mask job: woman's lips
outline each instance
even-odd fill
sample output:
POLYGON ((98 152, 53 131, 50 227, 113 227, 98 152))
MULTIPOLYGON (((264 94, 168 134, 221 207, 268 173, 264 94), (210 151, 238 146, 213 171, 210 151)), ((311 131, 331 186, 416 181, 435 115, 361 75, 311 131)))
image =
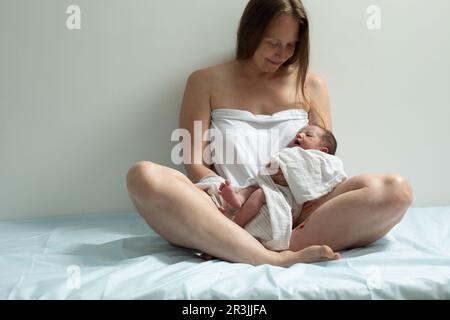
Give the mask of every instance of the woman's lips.
POLYGON ((267 59, 271 64, 275 65, 279 65, 283 62, 276 63, 274 62, 269 59, 267 59))

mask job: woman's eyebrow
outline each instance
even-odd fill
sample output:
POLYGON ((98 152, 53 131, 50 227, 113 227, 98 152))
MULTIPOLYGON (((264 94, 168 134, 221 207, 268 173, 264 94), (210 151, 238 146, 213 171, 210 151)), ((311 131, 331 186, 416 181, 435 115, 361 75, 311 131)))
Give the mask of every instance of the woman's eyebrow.
MULTIPOLYGON (((267 38, 276 40, 280 40, 280 41, 282 40, 276 37, 270 36, 269 35, 265 37, 267 37, 267 38)), ((291 42, 298 42, 299 41, 297 38, 296 40, 288 41, 291 42)))

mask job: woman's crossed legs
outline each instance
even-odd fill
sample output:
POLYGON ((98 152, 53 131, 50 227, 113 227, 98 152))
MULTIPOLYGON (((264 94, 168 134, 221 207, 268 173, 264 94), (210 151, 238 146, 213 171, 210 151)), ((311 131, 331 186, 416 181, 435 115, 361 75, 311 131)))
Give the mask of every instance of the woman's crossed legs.
POLYGON ((234 262, 241 262, 256 265, 267 263, 286 267, 296 263, 307 263, 336 259, 340 256, 325 245, 313 245, 296 252, 289 251, 275 252, 267 249, 247 232, 223 215, 216 207, 208 195, 199 189, 183 174, 173 169, 149 162, 139 162, 129 170, 127 177, 127 185, 130 198, 137 210, 154 230, 174 245, 196 249, 222 259, 234 262))

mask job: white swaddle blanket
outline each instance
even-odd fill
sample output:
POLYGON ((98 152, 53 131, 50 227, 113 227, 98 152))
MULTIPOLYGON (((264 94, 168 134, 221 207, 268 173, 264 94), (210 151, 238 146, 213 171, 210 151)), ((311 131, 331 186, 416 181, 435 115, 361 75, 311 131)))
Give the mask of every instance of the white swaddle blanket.
POLYGON ((320 198, 333 190, 347 176, 344 170, 342 161, 338 157, 316 150, 306 150, 298 147, 284 149, 274 155, 272 161, 275 165, 279 166, 288 184, 288 188, 276 185, 268 174, 266 168, 262 168, 256 179, 257 184, 261 187, 266 197, 267 209, 263 207, 258 215, 245 226, 246 230, 260 240, 265 247, 274 250, 288 250, 292 231, 292 219, 291 208, 296 209, 294 216, 299 215, 302 207, 305 202, 320 198))
POLYGON ((345 173, 342 161, 338 157, 316 150, 305 150, 299 147, 287 148, 274 155, 275 162, 279 165, 288 184, 289 188, 298 204, 301 205, 306 202, 316 199, 332 191, 343 179, 347 178, 347 174, 345 173))
MULTIPOLYGON (((291 208, 297 209, 295 214, 299 214, 304 203, 319 198, 333 190, 347 176, 344 170, 342 161, 338 157, 327 154, 318 150, 305 150, 299 147, 282 149, 272 157, 272 163, 281 168, 289 188, 285 188, 274 183, 266 168, 262 168, 255 179, 249 179, 248 184, 243 187, 235 188, 235 192, 250 185, 257 185, 261 187, 264 193, 266 201, 257 216, 246 225, 245 229, 262 243, 267 248, 273 250, 285 250, 289 248, 290 239, 292 231, 292 219, 291 208)), ((204 177, 197 185, 207 191, 215 202, 224 207, 225 203, 218 193, 218 188, 224 179, 218 176, 204 177)))

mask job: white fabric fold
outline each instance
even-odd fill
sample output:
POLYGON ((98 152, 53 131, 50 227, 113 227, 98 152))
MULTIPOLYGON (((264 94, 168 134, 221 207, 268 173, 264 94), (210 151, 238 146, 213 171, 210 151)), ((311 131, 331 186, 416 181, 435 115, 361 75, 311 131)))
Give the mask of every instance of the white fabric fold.
POLYGON ((222 197, 218 194, 219 188, 221 184, 222 183, 226 181, 223 177, 216 175, 212 175, 214 176, 206 176, 196 183, 195 186, 207 192, 210 196, 213 201, 216 205, 218 207, 223 206, 224 208, 226 204, 222 197))
POLYGON ((270 175, 266 172, 265 168, 262 168, 256 179, 256 182, 263 191, 265 196, 266 202, 262 207, 257 215, 245 226, 245 230, 251 234, 256 238, 267 248, 273 250, 284 250, 288 248, 290 240, 292 227, 292 222, 291 207, 282 193, 272 179, 270 175))
POLYGON ((289 188, 298 204, 301 205, 305 202, 319 198, 333 190, 343 179, 347 178, 342 161, 338 157, 324 153, 318 150, 305 150, 299 147, 287 148, 276 154, 274 157, 275 162, 279 165, 288 184, 289 188))

